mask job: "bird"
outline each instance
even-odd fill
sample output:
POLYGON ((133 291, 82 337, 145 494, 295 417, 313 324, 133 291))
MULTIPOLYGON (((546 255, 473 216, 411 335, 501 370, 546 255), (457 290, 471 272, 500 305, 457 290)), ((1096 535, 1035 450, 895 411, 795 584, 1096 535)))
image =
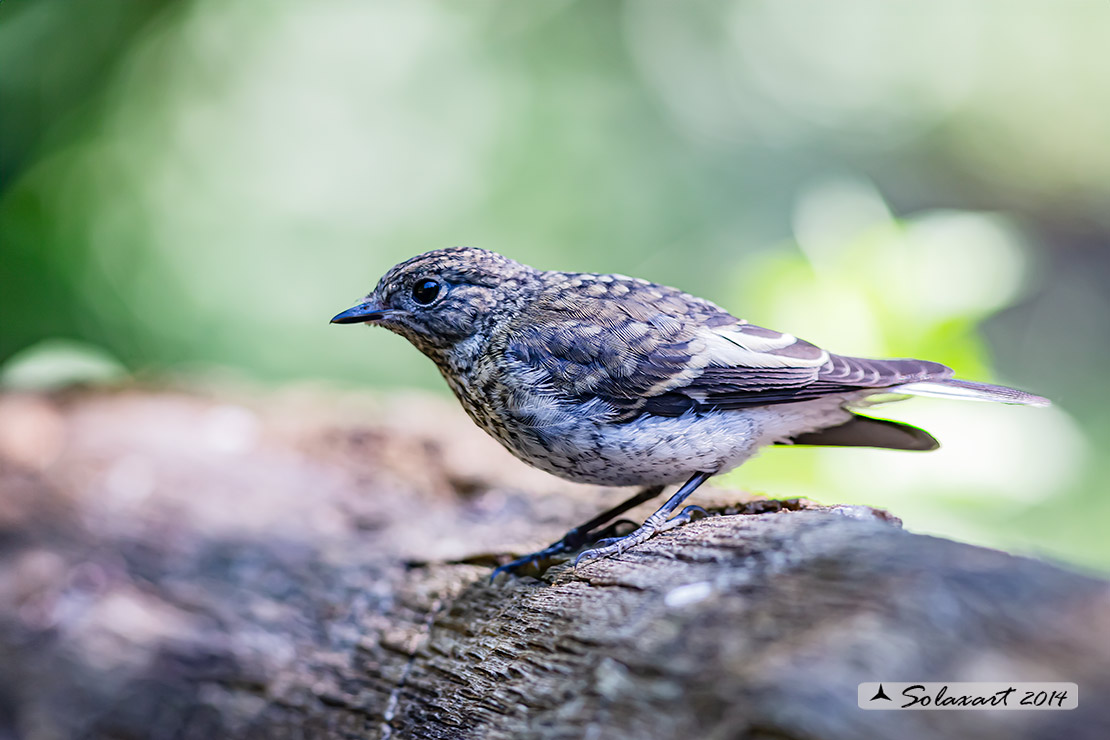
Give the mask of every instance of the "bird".
POLYGON ((751 324, 709 301, 674 288, 623 275, 539 270, 487 249, 454 247, 427 251, 389 269, 362 302, 330 319, 332 323, 380 326, 402 336, 433 361, 470 418, 523 462, 570 481, 608 486, 643 486, 641 492, 575 528, 547 547, 498 567, 493 574, 527 572, 591 544, 573 563, 620 554, 659 533, 707 514, 700 506, 681 506, 706 479, 737 467, 767 445, 861 446, 916 451, 937 449, 937 439, 917 427, 860 413, 878 403, 917 395, 1038 406, 1050 405, 1047 399, 1009 387, 958 379, 945 364, 917 359, 868 359, 835 354, 793 335, 751 324), (599 527, 677 482, 681 486, 639 527, 624 536, 599 537, 599 527))

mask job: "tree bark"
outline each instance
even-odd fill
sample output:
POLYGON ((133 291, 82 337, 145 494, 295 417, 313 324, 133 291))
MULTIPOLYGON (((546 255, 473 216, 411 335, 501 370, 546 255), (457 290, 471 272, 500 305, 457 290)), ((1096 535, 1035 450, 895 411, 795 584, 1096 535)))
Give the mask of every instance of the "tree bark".
POLYGON ((0 398, 0 738, 1007 738, 1106 738, 1110 726, 1110 584, 1045 563, 904 531, 893 517, 866 508, 756 503, 734 492, 699 496, 725 512, 656 537, 621 557, 490 584, 488 563, 543 544, 626 493, 564 484, 520 466, 444 403, 411 396, 390 403, 303 389, 267 394, 132 390, 0 398), (857 684, 867 681, 1065 681, 1079 684, 1079 708, 1071 711, 863 711, 856 706, 857 684))

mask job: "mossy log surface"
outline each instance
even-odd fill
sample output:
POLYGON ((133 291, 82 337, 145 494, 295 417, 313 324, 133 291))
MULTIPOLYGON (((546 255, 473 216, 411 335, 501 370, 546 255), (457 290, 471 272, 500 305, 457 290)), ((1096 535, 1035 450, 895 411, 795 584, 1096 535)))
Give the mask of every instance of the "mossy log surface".
POLYGON ((381 403, 365 396, 306 389, 267 393, 128 389, 0 397, 0 739, 113 738, 1075 738, 1110 738, 1110 583, 1041 562, 904 531, 890 515, 864 508, 761 503, 737 492, 709 491, 698 499, 725 512, 657 537, 618 558, 550 569, 545 576, 488 582, 489 565, 513 550, 526 552, 628 493, 562 483, 513 461, 447 403, 414 395, 381 403), (858 682, 883 681, 1069 681, 1080 685, 1079 709, 1069 711, 862 711, 855 705, 858 682))

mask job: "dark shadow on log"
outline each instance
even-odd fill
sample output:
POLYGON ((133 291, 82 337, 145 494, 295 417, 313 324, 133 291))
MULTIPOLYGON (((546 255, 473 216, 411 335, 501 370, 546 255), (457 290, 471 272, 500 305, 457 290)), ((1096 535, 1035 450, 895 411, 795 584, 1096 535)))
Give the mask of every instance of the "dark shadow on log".
POLYGON ((0 427, 16 423, 32 439, 0 437, 0 738, 533 738, 1106 738, 1110 732, 1110 587, 1106 582, 1029 559, 910 533, 867 508, 839 507, 713 517, 663 535, 619 558, 491 585, 486 568, 449 561, 508 544, 534 548, 598 507, 597 492, 534 479, 477 438, 451 409, 432 404, 426 428, 391 422, 389 408, 358 411, 376 426, 361 426, 346 411, 351 398, 268 398, 231 405, 194 396, 133 392, 48 398, 0 396, 0 427), (877 681, 1066 681, 1080 684, 1079 708, 1069 712, 875 712, 856 707, 857 683, 877 681), (457 445, 469 451, 462 462, 446 460, 457 445))

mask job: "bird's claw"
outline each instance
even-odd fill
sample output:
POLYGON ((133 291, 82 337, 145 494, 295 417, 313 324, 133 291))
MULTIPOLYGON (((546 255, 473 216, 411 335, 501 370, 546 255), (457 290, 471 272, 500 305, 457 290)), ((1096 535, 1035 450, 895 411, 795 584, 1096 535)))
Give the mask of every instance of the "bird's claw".
POLYGON ((491 583, 500 573, 515 573, 527 568, 538 569, 537 577, 554 564, 548 561, 559 555, 572 552, 587 544, 597 545, 582 552, 574 559, 573 568, 584 561, 616 555, 648 539, 658 531, 665 531, 708 514, 699 506, 686 506, 676 517, 667 518, 689 495, 712 474, 707 472, 698 472, 691 476, 668 501, 646 520, 644 524, 625 536, 612 536, 628 520, 616 520, 599 530, 601 525, 660 492, 662 487, 648 488, 615 507, 600 514, 586 523, 569 531, 562 539, 537 552, 514 560, 495 569, 490 576, 491 583))
MULTIPOLYGON (((495 568, 490 576, 491 584, 501 573, 512 573, 517 574, 529 570, 537 570, 536 576, 542 575, 552 564, 551 560, 561 554, 571 552, 577 548, 581 543, 573 547, 569 545, 566 537, 540 550, 518 558, 495 568)), ((570 530, 569 535, 577 530, 570 530)))
POLYGON ((568 531, 562 539, 540 550, 521 557, 495 568, 489 577, 491 583, 502 573, 521 575, 534 570, 537 577, 542 575, 546 570, 559 562, 564 562, 557 556, 571 553, 588 544, 606 545, 624 538, 619 536, 605 536, 626 527, 635 528, 636 524, 626 519, 619 519, 598 530, 585 530, 580 526, 568 531))
POLYGON ((658 531, 660 526, 649 518, 647 522, 632 533, 622 537, 607 538, 598 542, 599 547, 595 547, 581 552, 573 562, 576 569, 583 561, 608 557, 621 554, 626 550, 648 539, 658 531))
POLYGON ((691 505, 684 508, 680 513, 669 519, 662 522, 653 521, 654 517, 650 518, 639 528, 626 536, 606 538, 597 542, 597 546, 582 552, 575 558, 574 565, 575 569, 584 561, 603 558, 621 554, 625 551, 649 539, 656 534, 666 531, 704 517, 709 516, 709 512, 699 506, 691 505))
POLYGON ((710 513, 700 506, 694 505, 688 505, 680 513, 671 518, 661 525, 657 531, 661 532, 666 531, 699 519, 710 516, 710 513))

